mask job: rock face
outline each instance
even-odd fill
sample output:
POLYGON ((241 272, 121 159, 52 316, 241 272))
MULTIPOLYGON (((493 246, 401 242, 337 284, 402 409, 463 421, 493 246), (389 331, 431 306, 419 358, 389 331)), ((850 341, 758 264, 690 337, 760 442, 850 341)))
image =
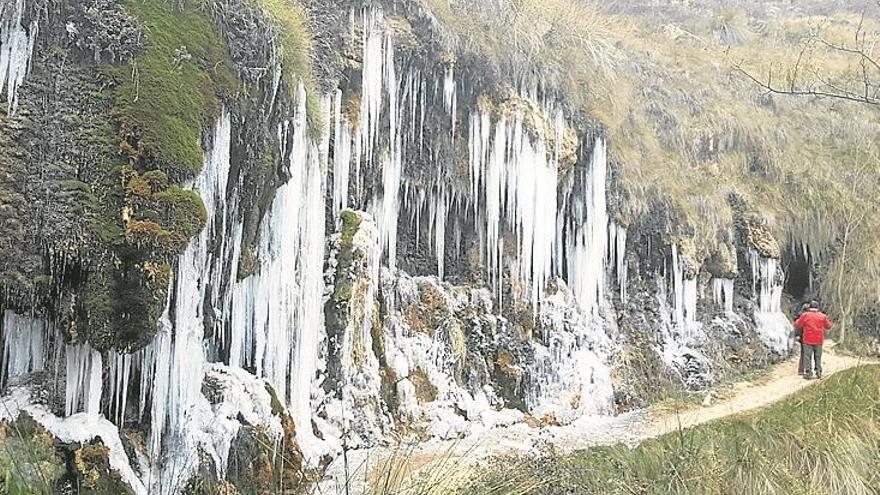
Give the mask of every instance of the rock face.
POLYGON ((436 21, 412 6, 306 1, 309 23, 298 24, 259 0, 171 5, 163 0, 90 2, 22 0, 0 3, 0 54, 13 53, 14 66, 0 66, 6 112, 0 111, 0 215, 6 232, 0 241, 3 324, 0 382, 9 422, 26 411, 72 456, 67 475, 104 490, 121 483, 134 493, 233 493, 306 483, 342 449, 376 446, 401 437, 456 438, 475 430, 515 424, 549 425, 646 406, 674 389, 704 389, 737 372, 766 365, 788 353, 777 244, 765 227, 744 212, 741 231, 710 247, 697 244, 667 211, 622 221, 626 200, 618 192, 602 129, 550 91, 506 78, 442 44, 436 21), (308 46, 308 26, 321 71, 313 81, 294 57, 308 46))

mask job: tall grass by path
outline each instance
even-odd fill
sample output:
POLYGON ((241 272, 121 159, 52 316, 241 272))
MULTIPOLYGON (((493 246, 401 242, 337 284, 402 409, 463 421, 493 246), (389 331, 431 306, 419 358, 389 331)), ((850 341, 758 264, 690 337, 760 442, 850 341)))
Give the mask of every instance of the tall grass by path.
MULTIPOLYGON (((751 414, 727 418, 689 429, 680 430, 645 442, 632 449, 625 445, 594 448, 568 456, 547 455, 530 460, 527 467, 520 461, 516 474, 527 468, 533 478, 545 477, 554 481, 541 489, 522 492, 531 494, 686 495, 734 494, 741 495, 874 495, 880 492, 880 366, 872 364, 844 371, 777 404, 751 414)), ((458 489, 459 494, 480 494, 483 487, 510 477, 511 472, 504 467, 510 460, 501 461, 458 489)))

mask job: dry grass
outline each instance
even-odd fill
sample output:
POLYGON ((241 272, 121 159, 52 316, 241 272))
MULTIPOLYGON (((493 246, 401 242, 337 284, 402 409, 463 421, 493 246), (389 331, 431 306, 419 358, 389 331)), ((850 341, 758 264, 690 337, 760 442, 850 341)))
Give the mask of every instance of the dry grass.
MULTIPOLYGON (((835 494, 872 495, 877 494, 880 438, 880 426, 877 415, 880 402, 880 367, 858 367, 838 374, 820 384, 795 395, 786 401, 749 415, 731 417, 693 428, 674 432, 646 442, 633 449, 625 445, 596 448, 568 457, 550 456, 535 460, 527 471, 555 478, 556 482, 532 493, 546 495, 576 493, 587 495, 596 494, 694 495, 711 494, 774 495, 778 494, 827 495, 835 494)), ((487 480, 504 479, 511 472, 501 463, 483 476, 487 480)), ((463 493, 478 493, 482 481, 474 480, 463 493)), ((523 468, 520 464, 516 472, 522 473, 523 468)))

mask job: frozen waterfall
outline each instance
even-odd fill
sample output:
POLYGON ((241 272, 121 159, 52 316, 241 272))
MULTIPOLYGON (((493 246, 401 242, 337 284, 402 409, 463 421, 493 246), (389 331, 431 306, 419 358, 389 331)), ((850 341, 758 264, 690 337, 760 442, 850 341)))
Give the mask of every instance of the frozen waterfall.
POLYGON ((44 346, 46 339, 47 324, 43 318, 32 316, 21 315, 7 308, 3 313, 2 334, 3 350, 0 371, 0 386, 4 385, 11 379, 25 374, 43 370, 46 350, 44 346))
POLYGON ((734 311, 734 280, 725 278, 713 278, 712 282, 713 302, 728 314, 732 314, 734 311))
POLYGON ((84 411, 90 415, 95 416, 100 413, 100 406, 103 389, 102 374, 102 368, 103 362, 101 353, 92 349, 87 343, 79 345, 68 345, 65 352, 66 356, 66 399, 65 414, 69 416, 77 412, 84 411))
MULTIPOLYGON (((596 316, 605 298, 606 256, 608 245, 609 220, 607 210, 606 187, 607 165, 607 152, 604 140, 600 138, 595 141, 589 168, 583 179, 583 189, 572 194, 568 200, 569 215, 565 215, 565 208, 559 211, 560 239, 560 248, 565 248, 565 271, 569 283, 578 303, 585 312, 596 316)), ((618 256, 625 254, 617 251, 618 256)))
POLYGON ((786 353, 789 348, 789 337, 791 333, 791 323, 782 311, 781 305, 784 279, 780 273, 778 260, 761 256, 757 251, 751 250, 749 254, 749 260, 752 270, 753 290, 757 299, 757 305, 754 316, 758 331, 760 336, 771 349, 780 354, 786 353))
MULTIPOLYGON (((260 271, 236 284, 230 322, 233 346, 230 357, 230 365, 254 367, 257 375, 269 381, 282 402, 286 404, 297 425, 310 425, 312 417, 311 393, 313 380, 317 377, 319 345, 324 336, 323 314, 325 234, 324 175, 327 167, 321 162, 322 153, 308 135, 305 104, 305 89, 300 85, 297 114, 286 124, 291 132, 288 169, 291 179, 277 190, 273 203, 262 222, 258 254, 261 264, 260 271)), ((302 449, 308 454, 318 455, 320 449, 310 427, 297 428, 298 440, 302 449)))
POLYGON ((39 29, 38 21, 34 19, 26 27, 23 22, 25 7, 25 0, 1 0, 0 5, 0 96, 4 93, 4 87, 8 114, 14 114, 18 106, 18 90, 31 68, 31 60, 39 29))

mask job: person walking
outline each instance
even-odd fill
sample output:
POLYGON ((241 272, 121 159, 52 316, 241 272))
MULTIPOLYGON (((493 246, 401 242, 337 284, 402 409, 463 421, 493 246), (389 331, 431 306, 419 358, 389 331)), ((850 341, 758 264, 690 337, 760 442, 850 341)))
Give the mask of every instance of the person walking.
POLYGON ((817 378, 822 378, 822 355, 825 331, 831 328, 832 324, 829 318, 819 310, 819 305, 817 301, 811 301, 809 309, 800 316, 795 323, 795 329, 800 331, 802 335, 802 351, 805 368, 803 377, 808 380, 812 378, 814 371, 817 378))
MULTIPOLYGON (((797 341, 799 354, 797 369, 798 375, 804 375, 804 353, 803 332, 803 328, 795 328, 794 332, 795 340, 797 341)), ((810 303, 803 303, 795 319, 796 320, 810 309, 810 303)))

